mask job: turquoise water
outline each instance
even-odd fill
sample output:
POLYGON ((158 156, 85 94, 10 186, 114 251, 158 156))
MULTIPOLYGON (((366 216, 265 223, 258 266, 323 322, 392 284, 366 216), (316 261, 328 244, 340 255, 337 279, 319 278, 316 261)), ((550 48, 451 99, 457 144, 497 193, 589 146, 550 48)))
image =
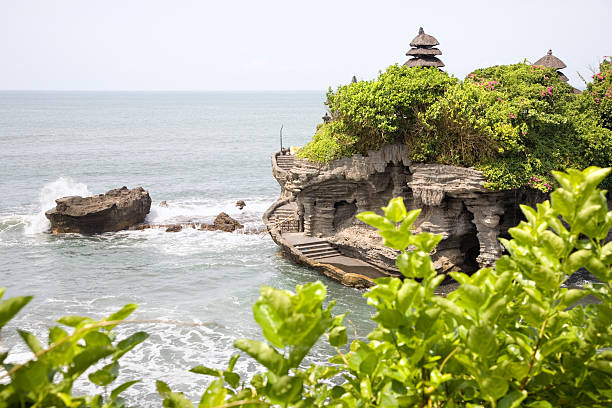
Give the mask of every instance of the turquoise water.
MULTIPOLYGON (((207 378, 186 371, 195 364, 223 367, 234 350, 231 343, 238 337, 261 338, 250 311, 262 284, 291 290, 296 285, 319 279, 328 284, 328 297, 338 300, 337 312, 348 311, 360 334, 365 334, 372 326, 362 292, 344 287, 287 261, 264 231, 260 216, 279 194, 279 187, 270 172, 270 154, 279 148, 279 126, 284 125, 284 145, 302 145, 310 139, 324 112, 323 92, 176 93, 132 92, 0 92, 0 286, 7 286, 7 296, 32 295, 36 297, 3 332, 3 345, 12 348, 13 361, 25 360, 29 354, 16 335, 15 328, 27 329, 46 339, 46 328, 62 315, 71 314, 101 317, 130 302, 140 304, 134 318, 203 323, 199 326, 148 324, 118 327, 121 335, 145 329, 152 337, 123 359, 121 380, 144 379, 125 394, 138 406, 160 406, 154 391, 154 380, 161 379, 196 400, 207 384, 207 378), (245 232, 230 234, 218 232, 187 230, 177 233, 153 230, 110 233, 97 236, 50 235, 43 211, 54 205, 53 199, 68 195, 98 194, 122 186, 147 188, 154 202, 147 220, 162 223, 189 221, 210 222, 223 210, 246 225, 245 232), (248 204, 242 212, 233 205, 239 198, 248 204), (163 199, 170 205, 167 209, 158 206, 163 199)), ((252 360, 243 356, 236 367, 247 376, 258 368, 252 360)), ((325 361, 332 351, 320 344, 310 358, 314 361, 325 361)), ((88 384, 77 384, 78 391, 94 391, 88 384)))

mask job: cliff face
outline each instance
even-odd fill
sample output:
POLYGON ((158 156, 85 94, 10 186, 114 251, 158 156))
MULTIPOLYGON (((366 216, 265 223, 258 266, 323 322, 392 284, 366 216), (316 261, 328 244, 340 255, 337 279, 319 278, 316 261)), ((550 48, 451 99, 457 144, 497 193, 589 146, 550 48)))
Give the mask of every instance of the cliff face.
POLYGON ((362 259, 391 271, 395 270, 395 252, 383 246, 380 237, 371 229, 356 219, 355 214, 364 211, 378 211, 393 197, 402 196, 408 209, 422 208, 422 213, 415 225, 418 230, 441 234, 444 238, 433 255, 436 266, 440 271, 461 270, 470 272, 479 267, 490 265, 501 255, 502 249, 497 238, 520 221, 518 204, 540 200, 535 192, 514 191, 488 192, 483 186, 485 180, 480 172, 473 169, 434 164, 411 163, 407 146, 389 145, 378 151, 369 153, 366 157, 359 155, 334 161, 329 164, 316 164, 302 160, 291 160, 291 165, 278 166, 278 162, 287 163, 286 157, 274 155, 272 159, 273 173, 282 188, 281 197, 297 203, 298 229, 309 236, 322 237, 333 243, 345 254, 362 259))

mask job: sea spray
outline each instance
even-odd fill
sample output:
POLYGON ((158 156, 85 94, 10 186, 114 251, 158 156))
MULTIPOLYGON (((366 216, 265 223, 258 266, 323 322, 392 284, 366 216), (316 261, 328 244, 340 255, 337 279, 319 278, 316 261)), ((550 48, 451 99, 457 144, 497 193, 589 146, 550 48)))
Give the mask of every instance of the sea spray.
POLYGON ((36 234, 45 232, 50 228, 50 224, 45 215, 46 211, 55 207, 55 200, 62 197, 71 196, 92 196, 86 184, 77 182, 68 177, 61 177, 56 180, 45 185, 41 190, 39 194, 39 212, 35 214, 26 217, 24 231, 27 234, 36 234))

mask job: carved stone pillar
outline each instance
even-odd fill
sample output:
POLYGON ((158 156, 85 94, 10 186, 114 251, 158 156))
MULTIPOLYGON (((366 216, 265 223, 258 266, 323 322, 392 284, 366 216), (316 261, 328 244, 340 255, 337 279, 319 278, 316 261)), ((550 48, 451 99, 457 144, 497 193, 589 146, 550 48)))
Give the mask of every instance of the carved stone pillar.
POLYGON ((303 212, 303 228, 305 235, 309 236, 313 236, 313 229, 315 217, 314 210, 315 212, 314 202, 314 198, 306 196, 308 197, 304 197, 302 204, 303 212))
POLYGON ((467 209, 472 213, 474 217, 472 221, 476 227, 480 251, 477 260, 480 267, 492 266, 497 259, 502 256, 502 247, 498 239, 501 232, 500 217, 503 213, 504 209, 501 194, 489 194, 486 196, 482 196, 476 199, 470 199, 465 201, 467 209))

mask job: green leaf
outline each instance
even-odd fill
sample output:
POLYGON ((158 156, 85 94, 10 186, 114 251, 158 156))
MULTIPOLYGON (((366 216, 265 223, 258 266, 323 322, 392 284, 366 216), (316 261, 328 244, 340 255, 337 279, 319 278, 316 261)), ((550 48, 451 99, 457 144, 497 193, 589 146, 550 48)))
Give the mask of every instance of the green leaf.
POLYGON ((416 220, 421 213, 421 209, 416 209, 408 212, 401 224, 400 229, 400 231, 405 232, 409 231, 416 220))
POLYGON ((142 332, 137 332, 131 335, 127 338, 120 341, 117 345, 117 350, 114 354, 114 360, 118 360, 121 357, 126 353, 131 350, 136 346, 141 343, 149 337, 149 334, 141 331, 142 332))
POLYGON ((590 166, 582 172, 586 175, 584 182, 585 189, 588 188, 595 188, 605 179, 612 169, 612 168, 599 168, 594 166, 590 166))
POLYGON ((522 391, 514 390, 509 393, 502 398, 498 402, 498 408, 519 408, 521 405, 521 403, 528 395, 527 391, 522 391))
POLYGON ((190 369, 189 371, 194 373, 199 374, 207 375, 217 377, 222 377, 222 371, 220 370, 212 369, 202 365, 198 365, 190 369))
POLYGON ((226 371, 223 373, 223 377, 225 380, 231 387, 236 388, 239 386, 240 382, 241 379, 239 374, 232 372, 226 371))
POLYGON ((40 343, 36 337, 32 334, 26 331, 22 330, 18 330, 19 335, 20 335, 26 344, 27 344, 31 351, 35 354, 39 352, 43 349, 40 343))
POLYGON ((355 217, 367 224, 381 230, 385 230, 392 229, 395 227, 392 222, 384 217, 377 214, 373 212, 369 211, 370 212, 362 212, 355 217))
POLYGON ((74 357, 73 361, 73 365, 69 368, 68 374, 74 378, 78 377, 80 375, 92 365, 104 358, 112 354, 116 350, 112 347, 98 346, 94 347, 86 348, 74 357))
POLYGON ((570 307, 574 305, 583 298, 588 295, 587 291, 580 289, 568 289, 570 290, 565 290, 562 294, 560 299, 560 303, 562 308, 566 308, 570 307))
POLYGON ((225 397, 228 391, 224 387, 224 379, 219 379, 212 382, 208 387, 202 396, 198 408, 210 408, 224 404, 225 397))
POLYGON ((253 306, 253 314, 256 321, 262 329, 265 338, 272 344, 277 347, 284 347, 283 339, 279 336, 278 332, 283 322, 283 321, 274 308, 269 304, 259 299, 253 306))
POLYGON ((274 400, 285 403, 294 401, 302 391, 303 386, 301 378, 292 376, 284 375, 277 380, 272 386, 270 390, 270 395, 274 400))
POLYGON ((412 235, 408 233, 397 230, 383 230, 378 233, 384 238, 384 245, 399 250, 403 250, 410 245, 412 235))
POLYGON ((11 385, 16 389, 21 391, 38 393, 49 384, 48 367, 40 360, 38 361, 31 361, 13 374, 11 385))
POLYGON ((165 397, 171 393, 171 390, 169 386, 164 382, 160 380, 156 380, 156 388, 161 397, 165 397))
POLYGON ((133 385, 141 381, 142 380, 134 380, 132 381, 128 381, 113 389, 110 395, 111 400, 115 400, 122 392, 126 390, 133 385))
POLYGON ((566 271, 570 276, 574 272, 581 268, 585 267, 588 262, 593 255, 591 251, 584 249, 573 252, 569 257, 566 262, 566 271))
MULTIPOLYGON (((105 319, 107 321, 119 321, 123 320, 135 311, 138 306, 135 304, 127 304, 120 309, 116 312, 112 314, 105 319)), ((105 326, 106 331, 111 331, 116 325, 105 326)))
POLYGON ((20 296, 16 297, 10 298, 0 303, 0 330, 28 303, 32 300, 33 296, 20 296))
POLYGON ((346 327, 342 326, 338 326, 334 328, 330 331, 329 337, 329 341, 332 346, 336 347, 340 347, 346 344, 347 340, 347 338, 346 327))
POLYGON ((467 345, 473 352, 484 358, 491 356, 496 349, 497 345, 494 332, 489 326, 472 326, 469 330, 468 334, 467 345))
POLYGON ((108 335, 102 332, 93 331, 86 334, 83 339, 84 339, 87 347, 112 347, 112 342, 108 335))
POLYGON ((93 322, 92 318, 78 316, 70 315, 62 317, 56 321, 59 323, 70 327, 76 327, 80 324, 84 322, 93 322))
POLYGON ((399 222, 403 220, 406 215, 406 209, 404 205, 402 197, 397 197, 390 200, 387 206, 382 208, 385 213, 385 217, 389 220, 393 222, 399 222))
POLYGON ((273 372, 278 375, 286 374, 287 370, 285 360, 282 355, 278 353, 275 349, 260 341, 245 339, 237 339, 234 343, 235 347, 245 352, 255 359, 261 364, 273 372))
POLYGON ((482 380, 481 386, 483 394, 495 400, 496 400, 502 397, 507 393, 509 385, 507 380, 503 378, 498 376, 489 375, 482 380))
POLYGON ((116 362, 114 362, 88 375, 89 380, 93 383, 100 386, 106 386, 112 382, 116 379, 119 373, 119 364, 116 362))
POLYGON ((236 363, 240 357, 241 356, 239 353, 235 353, 237 354, 232 355, 229 361, 228 366, 228 371, 232 372, 234 369, 236 363))
POLYGON ((165 398, 163 402, 163 406, 167 408, 193 408, 193 404, 181 393, 177 393, 171 392, 165 398))

